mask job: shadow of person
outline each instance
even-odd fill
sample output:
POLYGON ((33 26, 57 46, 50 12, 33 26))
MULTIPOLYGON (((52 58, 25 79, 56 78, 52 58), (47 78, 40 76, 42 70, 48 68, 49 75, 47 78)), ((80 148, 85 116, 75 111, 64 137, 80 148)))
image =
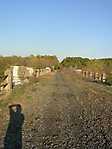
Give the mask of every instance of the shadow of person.
POLYGON ((4 149, 22 149, 22 126, 24 122, 24 116, 22 112, 22 109, 20 104, 15 104, 17 105, 13 105, 9 106, 10 118, 6 134, 4 141, 4 149))

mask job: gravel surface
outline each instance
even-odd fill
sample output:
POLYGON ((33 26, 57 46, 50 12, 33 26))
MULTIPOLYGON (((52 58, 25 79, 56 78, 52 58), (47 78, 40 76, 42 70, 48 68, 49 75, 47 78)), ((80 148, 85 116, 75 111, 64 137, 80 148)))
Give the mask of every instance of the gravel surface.
POLYGON ((25 119, 22 131, 23 149, 112 149, 112 94, 111 89, 109 90, 105 87, 101 85, 98 85, 94 83, 86 82, 77 78, 76 76, 70 73, 58 72, 47 78, 43 78, 38 85, 35 83, 32 88, 27 94, 32 97, 32 101, 23 111, 25 119))

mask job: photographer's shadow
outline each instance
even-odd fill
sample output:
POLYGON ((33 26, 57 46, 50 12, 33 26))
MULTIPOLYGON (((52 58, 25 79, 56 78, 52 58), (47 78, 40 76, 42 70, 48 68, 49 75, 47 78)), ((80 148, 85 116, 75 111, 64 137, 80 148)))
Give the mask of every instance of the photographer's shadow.
POLYGON ((13 105, 9 106, 10 118, 6 134, 4 141, 4 149, 22 149, 22 128, 24 121, 24 116, 22 112, 22 109, 20 104, 15 104, 17 105, 13 105))

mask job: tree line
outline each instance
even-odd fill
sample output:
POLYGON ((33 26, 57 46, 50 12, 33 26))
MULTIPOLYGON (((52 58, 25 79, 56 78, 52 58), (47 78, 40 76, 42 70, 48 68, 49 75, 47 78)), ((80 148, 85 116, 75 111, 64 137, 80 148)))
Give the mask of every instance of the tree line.
POLYGON ((77 69, 87 69, 93 71, 105 72, 109 73, 112 72, 112 58, 97 59, 93 59, 78 57, 69 57, 65 58, 61 63, 61 66, 66 67, 73 67, 77 69))

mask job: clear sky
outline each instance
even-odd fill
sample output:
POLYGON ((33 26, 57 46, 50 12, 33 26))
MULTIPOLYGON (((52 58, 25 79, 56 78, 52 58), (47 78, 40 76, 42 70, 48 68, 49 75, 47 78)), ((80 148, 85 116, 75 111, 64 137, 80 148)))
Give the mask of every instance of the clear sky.
POLYGON ((58 56, 58 57, 71 56, 96 57, 112 57, 112 0, 0 0, 0 55, 19 55, 42 54, 54 54, 58 56))

